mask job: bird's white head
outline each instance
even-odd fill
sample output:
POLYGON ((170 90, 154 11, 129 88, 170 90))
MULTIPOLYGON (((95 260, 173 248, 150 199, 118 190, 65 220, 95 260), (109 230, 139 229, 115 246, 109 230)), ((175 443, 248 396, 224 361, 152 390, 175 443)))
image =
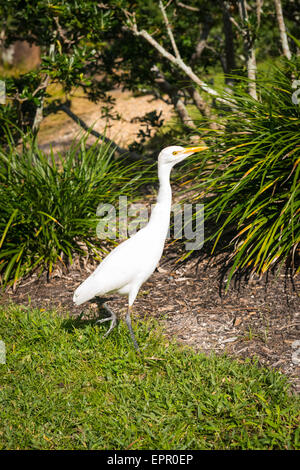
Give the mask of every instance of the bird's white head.
POLYGON ((189 156, 197 152, 203 151, 209 148, 203 144, 203 145, 185 148, 180 146, 170 146, 163 149, 160 153, 158 157, 158 163, 161 164, 170 166, 172 168, 176 164, 182 161, 189 156))

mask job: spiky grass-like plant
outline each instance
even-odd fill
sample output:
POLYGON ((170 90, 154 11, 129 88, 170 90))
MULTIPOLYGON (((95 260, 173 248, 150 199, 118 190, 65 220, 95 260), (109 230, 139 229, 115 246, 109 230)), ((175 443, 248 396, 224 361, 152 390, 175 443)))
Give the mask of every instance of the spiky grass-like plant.
POLYGON ((23 151, 18 151, 12 141, 9 150, 0 149, 0 275, 2 284, 15 283, 23 276, 37 268, 47 269, 50 273, 57 263, 71 262, 75 253, 84 253, 83 245, 89 252, 96 252, 100 247, 96 237, 96 226, 99 219, 95 214, 99 202, 114 203, 120 194, 133 196, 138 188, 145 180, 145 174, 138 163, 132 164, 117 161, 113 158, 114 150, 112 146, 97 142, 89 146, 87 144, 88 133, 73 143, 65 156, 51 152, 49 156, 42 152, 33 142, 31 138, 23 136, 23 151))
MULTIPOLYGON (((194 188, 205 201, 205 218, 206 228, 210 222, 216 223, 216 230, 208 235, 207 240, 213 241, 213 253, 218 242, 231 232, 230 253, 231 264, 228 282, 237 271, 241 272, 264 273, 272 267, 287 262, 293 273, 297 272, 296 259, 300 233, 299 213, 300 209, 300 187, 299 183, 300 159, 300 103, 296 103, 293 85, 300 75, 300 61, 298 57, 293 61, 284 61, 265 76, 257 80, 259 99, 256 101, 247 94, 241 81, 234 94, 235 109, 222 116, 223 129, 216 134, 210 133, 205 138, 211 149, 198 174, 200 181, 194 188)), ((231 95, 226 98, 232 99, 231 95)))

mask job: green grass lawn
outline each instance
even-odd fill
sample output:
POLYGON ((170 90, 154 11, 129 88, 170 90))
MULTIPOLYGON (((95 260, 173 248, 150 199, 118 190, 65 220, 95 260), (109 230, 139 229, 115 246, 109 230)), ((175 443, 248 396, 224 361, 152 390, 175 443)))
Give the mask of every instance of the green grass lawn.
POLYGON ((95 326, 94 321, 64 318, 56 313, 12 306, 0 309, 0 338, 6 344, 6 364, 0 364, 0 449, 204 449, 299 449, 299 432, 297 428, 300 409, 299 399, 288 393, 288 386, 284 376, 277 372, 262 368, 250 361, 240 362, 226 357, 206 356, 166 341, 155 322, 135 322, 135 331, 140 345, 144 348, 142 355, 138 355, 133 348, 127 329, 123 323, 106 339, 101 338, 107 326, 95 326))

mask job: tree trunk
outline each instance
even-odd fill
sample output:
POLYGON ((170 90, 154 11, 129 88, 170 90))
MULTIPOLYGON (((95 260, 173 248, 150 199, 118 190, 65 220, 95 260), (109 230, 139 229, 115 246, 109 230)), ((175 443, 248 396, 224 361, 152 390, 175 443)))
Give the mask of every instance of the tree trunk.
POLYGON ((257 72, 254 44, 254 39, 249 28, 248 19, 248 15, 245 0, 239 0, 239 9, 240 15, 242 22, 242 26, 244 42, 244 49, 246 57, 246 63, 249 82, 248 85, 248 89, 250 96, 257 100, 256 81, 256 70, 257 72))
POLYGON ((189 114, 182 99, 180 98, 179 94, 179 90, 168 82, 160 71, 157 66, 152 66, 151 70, 155 75, 155 82, 163 93, 167 94, 170 98, 173 105, 182 123, 186 126, 194 129, 196 126, 189 114))
POLYGON ((291 58, 291 54, 288 43, 285 24, 282 9, 281 1, 279 0, 274 0, 276 11, 277 18, 279 27, 281 42, 283 53, 286 58, 290 60, 291 58))
MULTIPOLYGON (((235 57, 234 39, 233 36, 232 23, 230 19, 229 7, 229 2, 223 0, 222 4, 223 14, 223 28, 225 39, 225 74, 230 75, 235 68, 236 68, 235 57)), ((233 86, 233 79, 229 77, 225 77, 225 83, 230 86, 233 86)))
POLYGON ((207 41, 210 30, 211 29, 213 25, 213 21, 210 15, 205 15, 205 17, 203 23, 199 28, 199 38, 196 45, 195 50, 191 57, 190 64, 192 67, 199 62, 200 59, 203 52, 207 45, 207 41))
POLYGON ((207 118, 208 122, 208 126, 212 129, 218 129, 219 127, 217 123, 216 122, 217 117, 213 115, 211 111, 211 107, 208 104, 202 97, 198 91, 191 85, 187 87, 187 90, 197 108, 205 118, 207 118))
POLYGON ((197 90, 191 85, 187 87, 187 90, 193 101, 198 110, 200 111, 203 116, 207 118, 211 118, 210 106, 207 103, 201 96, 197 90))
POLYGON ((40 105, 38 106, 36 110, 34 119, 32 127, 32 129, 34 136, 37 136, 39 129, 43 119, 44 100, 44 96, 43 96, 40 101, 40 105))
POLYGON ((248 52, 247 63, 248 77, 250 81, 249 80, 248 88, 250 96, 251 96, 256 100, 257 100, 256 81, 255 83, 256 78, 256 74, 257 68, 256 63, 256 59, 254 47, 253 46, 249 48, 248 52))

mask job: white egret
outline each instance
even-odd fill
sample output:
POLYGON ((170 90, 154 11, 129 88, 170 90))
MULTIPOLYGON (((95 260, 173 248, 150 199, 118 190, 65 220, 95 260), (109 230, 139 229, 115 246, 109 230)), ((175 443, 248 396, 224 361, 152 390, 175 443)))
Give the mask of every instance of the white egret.
MULTIPOLYGON (((139 350, 132 328, 130 314, 132 306, 141 286, 150 276, 157 266, 162 254, 169 226, 172 198, 172 193, 170 183, 170 174, 172 167, 194 153, 208 148, 204 145, 184 148, 180 146, 171 146, 162 150, 158 157, 158 167, 159 189, 157 201, 147 225, 112 250, 96 269, 75 291, 73 300, 78 306, 95 297, 114 292, 128 296, 128 308, 125 320, 130 332, 135 348, 139 350)), ((110 327, 105 335, 106 337, 116 325, 118 318, 104 303, 104 308, 109 312, 110 316, 97 322, 111 321, 110 327)))

